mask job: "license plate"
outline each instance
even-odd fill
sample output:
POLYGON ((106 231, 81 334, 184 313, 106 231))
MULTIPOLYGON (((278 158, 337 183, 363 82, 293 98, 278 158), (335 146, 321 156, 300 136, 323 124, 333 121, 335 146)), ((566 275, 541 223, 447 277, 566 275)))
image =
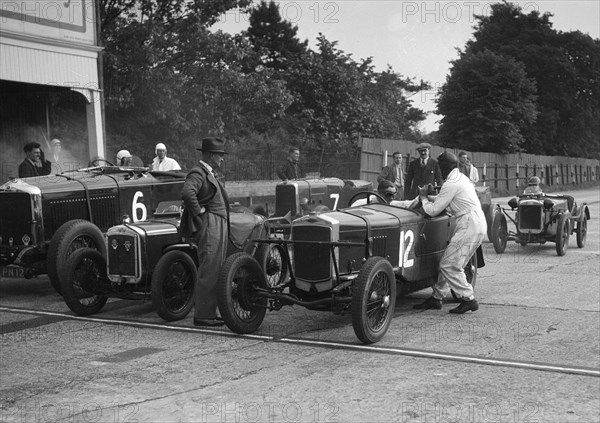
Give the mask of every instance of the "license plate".
POLYGON ((5 278, 24 278, 24 268, 16 266, 7 266, 5 267, 0 267, 1 271, 0 273, 1 277, 5 278))

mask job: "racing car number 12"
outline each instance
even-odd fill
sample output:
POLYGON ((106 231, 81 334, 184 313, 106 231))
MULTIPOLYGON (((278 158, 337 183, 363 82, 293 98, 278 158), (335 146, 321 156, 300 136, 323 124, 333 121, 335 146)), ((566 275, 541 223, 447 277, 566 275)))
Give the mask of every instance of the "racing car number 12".
POLYGON ((414 258, 409 259, 409 255, 413 245, 414 241, 414 234, 412 230, 408 230, 406 231, 401 231, 400 234, 399 257, 399 267, 403 267, 406 268, 414 266, 414 258))

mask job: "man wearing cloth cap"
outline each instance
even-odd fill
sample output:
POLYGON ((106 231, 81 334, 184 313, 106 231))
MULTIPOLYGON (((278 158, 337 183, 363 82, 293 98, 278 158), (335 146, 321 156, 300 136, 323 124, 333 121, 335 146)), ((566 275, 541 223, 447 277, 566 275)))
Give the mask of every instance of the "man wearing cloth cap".
MULTIPOLYGON (((456 225, 450 241, 440 261, 440 269, 437 282, 433 287, 433 292, 432 296, 420 304, 413 306, 417 309, 442 309, 442 300, 452 289, 461 301, 459 306, 450 310, 450 313, 462 314, 468 311, 477 311, 479 306, 474 296, 473 288, 467 281, 464 268, 480 246, 487 231, 487 224, 474 186, 468 177, 461 173, 458 168, 458 160, 455 155, 449 152, 444 152, 438 158, 439 165, 444 182, 438 195, 427 197, 427 187, 419 188, 419 195, 423 209, 429 216, 436 216, 446 209, 456 220, 456 225)), ((482 267, 484 263, 478 263, 478 267, 482 267)))
POLYGON ((225 152, 223 139, 218 138, 204 138, 198 151, 202 151, 202 160, 188 172, 182 191, 182 198, 184 206, 180 227, 181 237, 192 238, 198 247, 199 267, 195 290, 195 310, 193 322, 195 326, 220 326, 225 323, 217 317, 217 309, 216 286, 220 269, 225 259, 228 237, 228 215, 229 207, 227 195, 222 184, 217 178, 217 173, 220 169, 225 152))
POLYGON ((431 145, 428 143, 422 143, 417 145, 416 149, 419 154, 419 158, 415 159, 409 164, 404 183, 404 200, 411 200, 417 197, 418 193, 418 187, 430 184, 438 186, 442 183, 441 171, 437 161, 429 156, 431 145))
POLYGON ((155 152, 156 156, 150 166, 150 171, 168 171, 181 170, 181 168, 177 161, 171 158, 167 157, 167 149, 164 143, 158 143, 155 148, 155 152))

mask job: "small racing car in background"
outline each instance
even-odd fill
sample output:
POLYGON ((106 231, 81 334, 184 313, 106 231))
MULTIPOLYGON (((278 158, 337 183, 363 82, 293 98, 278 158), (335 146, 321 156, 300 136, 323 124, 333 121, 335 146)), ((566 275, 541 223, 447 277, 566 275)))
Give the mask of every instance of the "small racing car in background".
MULTIPOLYGON (((61 285, 63 297, 68 307, 78 315, 90 315, 99 312, 105 305, 109 297, 137 300, 150 300, 160 317, 167 321, 184 319, 194 304, 194 293, 198 264, 198 254, 196 245, 181 238, 178 231, 181 211, 181 200, 160 203, 151 220, 141 222, 125 223, 109 228, 105 236, 107 253, 106 258, 97 250, 90 248, 82 248, 73 252, 67 260, 61 285)), ((228 244, 228 254, 245 251, 261 263, 271 263, 270 274, 264 278, 274 277, 273 272, 275 258, 269 257, 270 245, 258 246, 250 240, 266 238, 265 217, 253 214, 243 207, 232 207, 230 214, 231 235, 228 244)), ((280 270, 283 266, 279 263, 275 267, 280 270)))
MULTIPOLYGON (((300 305, 308 309, 341 313, 351 311, 354 332, 363 343, 378 342, 387 331, 393 315, 397 293, 406 293, 430 286, 437 280, 439 263, 451 237, 456 221, 445 212, 436 217, 429 217, 420 209, 407 209, 390 205, 376 192, 362 192, 349 199, 347 205, 352 204, 360 195, 377 197, 380 203, 343 208, 336 211, 314 212, 291 221, 289 238, 271 238, 257 242, 282 246, 281 253, 291 255, 283 262, 288 264, 289 277, 273 284, 266 280, 260 264, 251 255, 241 252, 228 257, 221 271, 217 288, 217 296, 220 312, 227 326, 236 333, 252 333, 259 328, 268 310, 279 310, 285 305, 300 305)), ((465 269, 468 281, 474 286, 477 278, 477 267, 483 265, 483 256, 475 253, 465 269)))
POLYGON ((508 203, 510 211, 498 205, 495 206, 492 227, 492 240, 496 253, 504 253, 508 241, 514 241, 523 246, 530 244, 543 244, 547 242, 554 242, 558 256, 565 256, 568 247, 570 234, 576 233, 577 247, 584 248, 587 234, 587 222, 590 218, 590 212, 586 203, 578 205, 572 196, 537 193, 538 194, 524 194, 518 197, 511 198, 508 203), (507 218, 514 224, 516 231, 508 230, 507 218))

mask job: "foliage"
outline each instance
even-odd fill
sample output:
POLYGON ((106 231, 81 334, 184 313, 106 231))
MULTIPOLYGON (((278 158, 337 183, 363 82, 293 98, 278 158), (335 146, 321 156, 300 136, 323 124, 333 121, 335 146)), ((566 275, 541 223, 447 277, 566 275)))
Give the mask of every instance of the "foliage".
MULTIPOLYGON (((600 41, 578 32, 558 32, 552 28, 551 14, 534 11, 526 15, 519 6, 505 2, 491 5, 491 14, 487 16, 476 16, 478 23, 475 28, 473 39, 467 43, 464 51, 456 63, 471 60, 472 56, 488 50, 507 60, 512 59, 523 65, 528 78, 535 81, 537 92, 536 106, 538 114, 536 121, 521 122, 513 121, 513 134, 518 143, 511 142, 503 147, 508 147, 510 151, 524 151, 535 154, 580 156, 592 154, 598 157, 600 150, 600 41)), ((458 120, 457 113, 445 117, 440 128, 440 137, 444 143, 453 143, 449 138, 455 136, 459 130, 464 134, 477 133, 476 125, 481 125, 481 121, 458 120)), ((487 137, 464 140, 470 144, 480 144, 483 151, 496 151, 497 135, 490 132, 487 137)), ((448 100, 441 97, 440 101, 446 111, 452 107, 448 100)), ((448 96, 452 96, 453 87, 447 86, 442 91, 448 96)), ((489 98, 496 108, 503 106, 499 99, 489 98)), ((464 108, 465 104, 455 104, 456 109, 464 108)), ((486 86, 473 89, 484 91, 486 86)), ((514 110, 513 116, 518 117, 518 111, 514 110)), ((455 76, 451 73, 449 81, 455 76)))

